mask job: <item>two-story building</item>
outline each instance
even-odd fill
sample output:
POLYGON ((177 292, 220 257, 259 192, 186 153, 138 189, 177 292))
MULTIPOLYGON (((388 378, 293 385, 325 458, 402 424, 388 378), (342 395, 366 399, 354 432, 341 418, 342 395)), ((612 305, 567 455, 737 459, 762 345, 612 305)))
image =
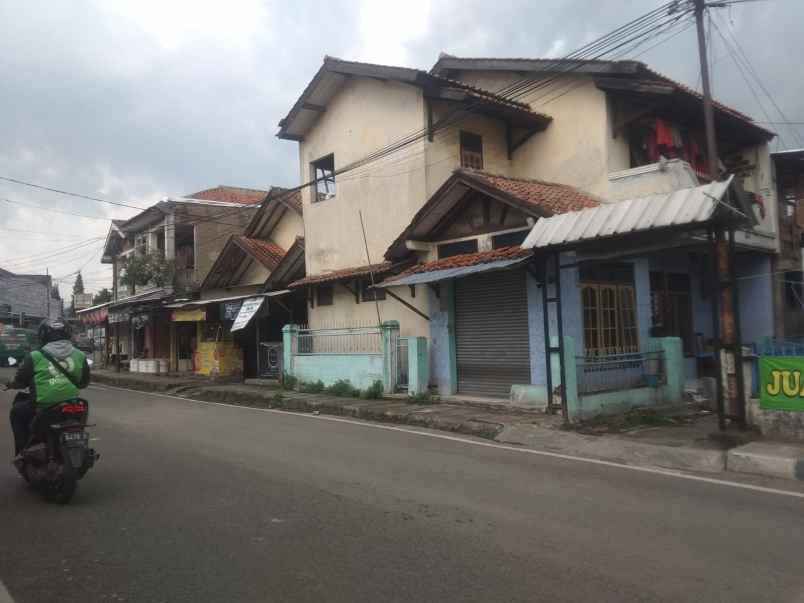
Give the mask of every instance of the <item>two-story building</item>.
POLYGON ((194 353, 197 345, 196 334, 176 336, 175 330, 170 328, 170 312, 164 308, 164 303, 173 299, 197 297, 200 286, 230 236, 241 233, 267 195, 267 191, 220 186, 181 197, 168 197, 126 221, 116 220, 112 222, 104 247, 102 263, 111 264, 113 271, 113 302, 107 307, 111 334, 108 338, 112 362, 129 364, 133 361, 146 360, 146 372, 156 372, 159 360, 164 370, 192 370, 194 353))
MULTIPOLYGON (((307 290, 310 330, 366 327, 390 320, 399 322, 401 336, 428 337, 431 381, 442 393, 506 397, 515 383, 535 384, 545 350, 533 344, 534 306, 542 303, 519 246, 537 219, 626 199, 693 189, 707 182, 701 96, 636 61, 595 61, 580 63, 553 60, 465 59, 443 55, 429 72, 327 58, 280 125, 279 138, 298 141, 301 181, 313 183, 302 191, 307 276, 289 286, 307 290), (477 266, 492 260, 510 261, 519 268, 469 278, 474 269, 445 277, 441 283, 373 288, 395 274, 477 266), (524 81, 533 84, 525 96, 504 95, 524 81)), ((650 334, 682 337, 690 378, 696 378, 712 327, 706 319, 704 254, 673 248, 641 262, 583 268, 563 283, 579 312, 566 312, 582 356, 638 350, 650 334)), ((776 191, 767 143, 774 134, 733 109, 717 103, 715 115, 723 174, 736 173, 735 185, 746 191, 756 226, 737 232, 743 304, 743 339, 749 341, 774 332, 772 259, 778 252, 776 191)))

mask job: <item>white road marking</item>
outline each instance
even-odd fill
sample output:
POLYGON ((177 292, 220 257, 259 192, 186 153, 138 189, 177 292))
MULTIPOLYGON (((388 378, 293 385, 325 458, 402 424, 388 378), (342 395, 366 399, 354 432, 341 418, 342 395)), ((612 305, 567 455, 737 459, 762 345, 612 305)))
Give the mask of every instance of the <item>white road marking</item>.
POLYGON ((332 416, 276 409, 270 409, 201 400, 156 392, 148 392, 106 385, 92 385, 89 387, 104 390, 119 390, 149 396, 156 396, 188 402, 260 412, 273 413, 315 420, 335 422, 382 430, 401 432, 412 435, 461 443, 462 444, 533 455, 623 469, 675 478, 741 489, 768 494, 772 494, 804 499, 804 492, 799 492, 747 484, 724 479, 710 478, 674 470, 650 467, 644 467, 622 463, 591 458, 475 440, 428 431, 420 431, 403 427, 385 425, 371 422, 332 416))

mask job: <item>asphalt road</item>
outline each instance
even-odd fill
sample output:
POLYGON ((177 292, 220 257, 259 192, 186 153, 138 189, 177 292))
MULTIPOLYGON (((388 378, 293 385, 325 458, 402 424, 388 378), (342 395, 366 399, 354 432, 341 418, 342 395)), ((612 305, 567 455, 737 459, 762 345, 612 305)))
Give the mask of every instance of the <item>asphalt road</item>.
MULTIPOLYGON (((65 508, 48 504, 25 486, 10 466, 0 466, 0 579, 18 603, 121 601, 156 602, 321 601, 804 601, 804 499, 518 452, 314 417, 204 404, 139 393, 93 388, 87 392, 94 404, 96 446, 104 457, 82 483, 73 502, 65 508)), ((10 433, 0 429, 0 450, 11 450, 10 433)), ((12 395, 0 393, 0 409, 6 414, 12 395)))

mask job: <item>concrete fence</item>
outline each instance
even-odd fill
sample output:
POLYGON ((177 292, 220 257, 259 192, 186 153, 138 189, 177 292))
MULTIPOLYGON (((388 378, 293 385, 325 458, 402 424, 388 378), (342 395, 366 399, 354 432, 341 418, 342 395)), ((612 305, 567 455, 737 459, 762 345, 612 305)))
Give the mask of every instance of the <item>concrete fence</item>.
POLYGON ((416 337, 400 338, 398 321, 387 321, 376 327, 362 327, 335 329, 300 329, 298 325, 286 325, 283 329, 284 372, 303 382, 323 382, 326 387, 342 380, 349 381, 355 388, 366 389, 378 381, 382 382, 385 394, 397 391, 402 369, 407 373, 407 390, 412 395, 426 392, 429 376, 427 358, 427 342, 425 338, 416 337), (404 358, 400 362, 400 353, 406 354, 404 358))
MULTIPOLYGON (((684 372, 682 342, 678 337, 652 338, 647 341, 643 351, 637 354, 619 355, 610 362, 597 358, 593 364, 576 356, 574 339, 565 336, 564 341, 565 374, 567 382, 564 386, 566 394, 570 421, 584 420, 598 415, 615 414, 634 408, 677 404, 683 401, 684 372), (609 371, 611 387, 596 387, 600 382, 605 383, 598 374, 593 387, 579 387, 579 377, 590 365, 597 373, 609 371)), ((555 384, 560 384, 560 372, 558 366, 558 354, 554 354, 552 363, 555 384)))

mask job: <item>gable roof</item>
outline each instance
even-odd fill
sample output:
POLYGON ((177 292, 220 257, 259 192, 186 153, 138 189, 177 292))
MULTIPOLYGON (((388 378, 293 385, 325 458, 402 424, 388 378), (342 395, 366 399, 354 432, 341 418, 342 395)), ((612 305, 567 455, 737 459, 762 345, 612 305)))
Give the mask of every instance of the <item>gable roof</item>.
POLYGON ((326 110, 326 106, 349 77, 365 77, 399 82, 422 88, 428 97, 443 101, 462 102, 470 101, 477 112, 505 116, 512 126, 538 130, 546 128, 552 118, 544 114, 532 111, 528 105, 461 82, 451 80, 417 69, 342 60, 325 55, 324 62, 288 113, 279 123, 278 138, 300 141, 322 113, 326 110))
POLYGON ((256 261, 270 271, 280 264, 285 254, 285 250, 271 240, 263 240, 232 234, 229 238, 206 275, 201 285, 201 289, 235 286, 231 283, 241 276, 251 261, 256 261))
POLYGON ((385 254, 386 259, 399 259, 409 254, 404 242, 409 239, 422 239, 450 215, 451 211, 460 204, 470 190, 477 191, 502 203, 513 206, 530 216, 538 218, 596 206, 601 203, 596 197, 568 185, 531 179, 509 177, 465 168, 461 168, 454 171, 451 177, 438 189, 415 215, 411 222, 389 247, 385 254))
POLYGON ((305 275, 304 237, 297 237, 282 259, 276 266, 269 276, 265 283, 265 290, 270 290, 283 287, 293 280, 297 280, 305 275))
POLYGON ((281 218, 286 210, 294 211, 297 215, 303 219, 303 213, 300 189, 287 189, 279 187, 272 187, 265 199, 252 217, 244 232, 246 236, 257 238, 264 238, 269 236, 271 231, 281 218))
MULTIPOLYGON (((673 96, 682 102, 702 102, 702 94, 691 88, 656 71, 643 62, 634 60, 576 60, 557 58, 464 58, 442 53, 429 72, 440 77, 454 77, 458 71, 507 71, 545 74, 556 73, 568 73, 592 76, 599 87, 606 90, 635 93, 652 93, 673 96)), ((775 133, 759 125, 748 115, 715 100, 714 104, 716 116, 729 122, 736 122, 749 129, 756 140, 769 140, 774 137, 775 133)))
POLYGON ((254 205, 262 203, 268 194, 266 190, 246 188, 223 185, 220 185, 215 187, 196 192, 185 196, 184 198, 237 204, 254 205))

